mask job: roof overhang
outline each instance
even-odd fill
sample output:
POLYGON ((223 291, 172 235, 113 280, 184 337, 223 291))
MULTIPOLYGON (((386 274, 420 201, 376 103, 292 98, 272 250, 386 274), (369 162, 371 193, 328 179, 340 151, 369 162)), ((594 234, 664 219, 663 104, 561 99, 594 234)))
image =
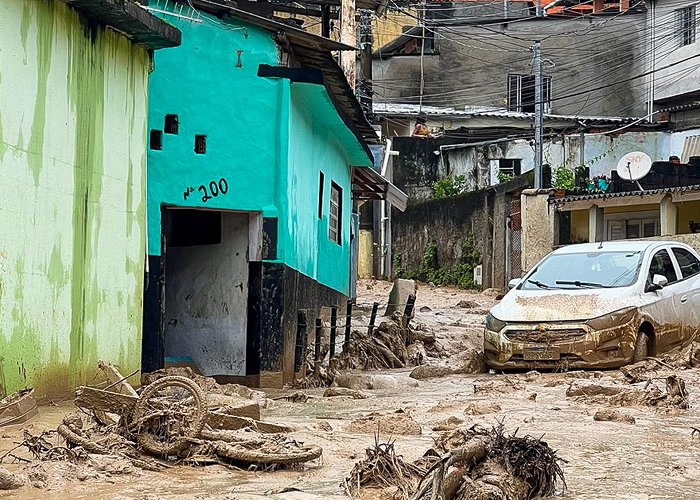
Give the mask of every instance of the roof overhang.
POLYGON ((665 197, 670 196, 672 202, 676 203, 700 200, 700 186, 684 186, 659 189, 652 189, 644 191, 634 191, 618 193, 607 193, 566 196, 562 198, 553 198, 549 201, 554 205, 557 211, 564 211, 587 210, 595 206, 601 208, 654 204, 660 203, 665 197))
POLYGON ((352 167, 352 189, 353 199, 360 200, 385 200, 393 206, 403 212, 407 208, 408 199, 407 195, 377 172, 371 168, 363 167, 352 167))
POLYGON ((140 5, 131 0, 61 0, 80 12, 92 22, 108 26, 122 33, 133 42, 154 50, 164 48, 178 46, 181 42, 181 32, 176 28, 150 13, 140 5))

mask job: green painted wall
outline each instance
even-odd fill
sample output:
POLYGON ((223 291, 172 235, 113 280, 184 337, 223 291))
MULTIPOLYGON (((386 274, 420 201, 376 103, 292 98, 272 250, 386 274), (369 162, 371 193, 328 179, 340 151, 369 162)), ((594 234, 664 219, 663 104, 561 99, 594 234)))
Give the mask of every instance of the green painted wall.
POLYGON ((286 213, 287 228, 284 232, 285 244, 285 259, 303 273, 347 295, 349 286, 350 244, 350 218, 352 206, 350 189, 351 173, 342 147, 331 123, 333 116, 326 107, 324 98, 327 94, 323 86, 293 83, 291 90, 289 155, 289 167, 287 171, 287 191, 290 209, 286 213), (342 188, 341 245, 329 239, 329 217, 331 181, 342 188), (320 204, 322 218, 318 217, 320 172, 324 173, 323 198, 320 204))
POLYGON ((163 134, 162 150, 148 149, 148 246, 150 255, 161 255, 160 224, 160 204, 264 212, 265 216, 277 216, 276 184, 282 181, 275 176, 280 166, 286 163, 283 145, 287 143, 286 128, 278 127, 289 82, 257 78, 259 64, 277 64, 277 48, 271 34, 233 22, 227 22, 228 29, 222 29, 223 22, 204 14, 205 23, 194 23, 169 16, 162 16, 182 31, 182 44, 178 47, 158 51, 155 56, 155 69, 150 77, 149 130, 164 130, 165 114, 176 114, 179 120, 178 134, 163 134), (218 183, 223 177, 228 184, 228 192, 203 201, 204 193, 198 189, 200 185, 209 188, 211 182, 218 183), (194 149, 195 135, 206 135, 206 154, 195 154, 194 149), (241 51, 241 66, 237 67, 237 50, 241 51), (193 192, 185 196, 187 188, 194 188, 193 192))
POLYGON ((34 385, 40 397, 65 395, 77 384, 94 380, 98 358, 117 363, 125 374, 140 367, 143 274, 145 241, 145 143, 149 54, 112 30, 87 26, 70 7, 58 0, 1 0, 0 13, 0 393, 34 385))
MULTIPOLYGON (((182 31, 181 47, 158 51, 150 81, 149 130, 164 130, 166 114, 176 114, 179 120, 178 134, 163 134, 162 150, 148 150, 148 255, 161 255, 160 222, 161 205, 209 208, 260 212, 266 217, 279 217, 277 260, 342 293, 348 293, 350 257, 349 235, 350 219, 350 165, 370 164, 358 141, 343 123, 323 86, 292 83, 285 79, 261 78, 256 75, 260 64, 277 65, 279 56, 273 33, 234 19, 219 20, 203 13, 203 23, 196 23, 162 15, 182 31), (343 188, 343 243, 339 245, 329 241, 327 219, 331 179, 343 188), (200 188, 226 178, 229 188, 226 194, 208 198, 200 188), (317 219, 319 170, 324 170, 326 182, 323 219, 317 219), (207 135, 207 152, 202 155, 194 153, 195 134, 207 135)), ((183 15, 195 15, 186 9, 183 15)))

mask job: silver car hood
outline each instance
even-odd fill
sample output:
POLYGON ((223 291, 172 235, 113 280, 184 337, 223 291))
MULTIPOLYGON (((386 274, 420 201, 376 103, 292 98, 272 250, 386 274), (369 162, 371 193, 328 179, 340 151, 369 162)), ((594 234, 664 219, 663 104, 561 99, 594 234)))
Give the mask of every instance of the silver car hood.
POLYGON ((633 291, 631 287, 607 289, 555 290, 520 290, 514 289, 508 292, 499 304, 495 305, 490 311, 495 318, 508 322, 540 322, 588 320, 629 306, 638 305, 638 297, 633 291))

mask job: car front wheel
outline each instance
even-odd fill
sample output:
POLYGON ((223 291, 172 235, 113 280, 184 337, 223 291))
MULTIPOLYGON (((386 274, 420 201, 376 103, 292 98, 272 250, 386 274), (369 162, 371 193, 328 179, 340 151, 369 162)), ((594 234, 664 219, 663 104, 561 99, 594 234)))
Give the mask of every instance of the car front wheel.
POLYGON ((634 362, 641 361, 645 359, 649 356, 649 338, 646 332, 642 331, 639 331, 637 337, 634 349, 634 362))

